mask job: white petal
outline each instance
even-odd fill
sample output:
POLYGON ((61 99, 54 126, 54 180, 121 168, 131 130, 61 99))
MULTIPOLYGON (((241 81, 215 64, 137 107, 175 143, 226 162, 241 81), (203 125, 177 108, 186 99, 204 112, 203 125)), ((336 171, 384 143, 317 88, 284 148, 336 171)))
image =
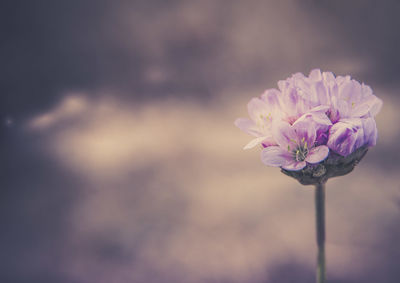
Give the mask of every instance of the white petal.
POLYGON ((247 106, 248 108, 248 112, 251 119, 256 122, 257 121, 258 121, 263 118, 260 118, 261 115, 268 116, 269 112, 270 112, 268 107, 266 103, 262 100, 260 98, 256 97, 251 99, 247 106))
POLYGON ((369 112, 370 108, 370 106, 366 103, 360 103, 357 105, 352 105, 351 108, 351 117, 361 117, 365 115, 369 112))
POLYGON ((368 145, 369 146, 374 146, 376 145, 377 135, 378 135, 377 132, 376 122, 375 122, 374 118, 368 118, 362 120, 364 132, 364 143, 368 145))
POLYGON ((376 116, 381 109, 383 104, 382 100, 375 96, 375 95, 371 95, 366 102, 369 106, 369 111, 372 117, 376 116))
POLYGON ((257 137, 262 136, 262 135, 256 124, 251 120, 247 118, 237 118, 234 123, 238 128, 247 133, 257 137))
POLYGON ((320 69, 313 69, 309 74, 309 78, 314 80, 317 81, 321 80, 322 78, 322 77, 320 69))
POLYGON ((258 137, 252 140, 247 144, 245 145, 243 149, 245 150, 250 149, 260 144, 267 138, 263 136, 264 137, 258 137))

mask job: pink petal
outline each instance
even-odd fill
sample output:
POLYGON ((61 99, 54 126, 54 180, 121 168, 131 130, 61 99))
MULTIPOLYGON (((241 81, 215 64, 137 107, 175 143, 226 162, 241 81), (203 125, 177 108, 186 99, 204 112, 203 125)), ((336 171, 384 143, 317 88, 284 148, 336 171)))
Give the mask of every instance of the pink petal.
POLYGON ((257 121, 260 120, 260 115, 265 115, 266 117, 269 113, 269 110, 267 104, 259 98, 252 98, 248 104, 248 112, 250 117, 253 121, 257 121))
POLYGON ((317 106, 311 109, 310 112, 326 112, 329 108, 329 106, 325 105, 321 105, 317 106))
POLYGON ((261 159, 264 164, 271 166, 279 167, 287 164, 291 159, 290 153, 289 152, 282 149, 278 146, 270 146, 262 150, 261 157, 261 159))
POLYGON ((318 81, 322 79, 322 77, 321 70, 319 69, 313 69, 309 74, 309 78, 313 80, 318 81))
POLYGON ((327 105, 329 99, 328 94, 328 92, 323 82, 322 81, 315 83, 315 89, 316 95, 318 99, 318 102, 323 105, 327 105))
POLYGON ((355 146, 358 137, 357 133, 357 128, 350 124, 345 122, 340 121, 332 126, 329 132, 329 138, 327 144, 328 147, 335 152, 343 156, 346 156, 352 153, 356 149, 355 146))
POLYGON ((380 99, 374 95, 372 95, 366 102, 369 106, 369 112, 373 117, 377 115, 380 110, 381 110, 382 106, 383 103, 381 99, 380 99))
POLYGON ((295 162, 282 166, 282 168, 290 171, 298 171, 302 169, 306 166, 306 162, 304 161, 300 161, 302 162, 295 162))
POLYGON ((299 121, 303 121, 311 119, 316 123, 322 125, 328 125, 326 126, 332 125, 332 123, 326 113, 327 110, 328 112, 329 106, 317 106, 301 116, 297 120, 294 124, 296 124, 298 120, 299 121))
POLYGON ((285 91, 282 91, 282 93, 280 97, 281 102, 282 110, 291 116, 296 116, 298 117, 300 113, 304 113, 304 105, 303 101, 293 86, 289 86, 285 91))
POLYGON ((275 107, 279 105, 279 101, 278 96, 279 98, 280 92, 276 89, 268 89, 261 95, 261 99, 269 106, 271 107, 275 107))
POLYGON ((243 149, 245 150, 250 149, 262 143, 266 138, 267 137, 258 137, 252 140, 247 144, 245 145, 243 149))
POLYGON ((294 130, 290 125, 289 123, 285 122, 277 122, 273 124, 272 131, 272 135, 274 139, 278 145, 285 149, 289 146, 287 145, 292 145, 291 147, 293 146, 293 142, 296 142, 297 140, 296 134, 294 130))
POLYGON ((368 119, 363 119, 362 124, 363 124, 364 136, 364 142, 369 146, 374 146, 376 145, 377 135, 377 130, 376 123, 374 119, 375 118, 366 118, 368 119))
POLYGON ((355 140, 354 146, 354 150, 362 146, 366 143, 364 137, 364 132, 363 121, 366 119, 356 118, 350 118, 346 119, 339 120, 341 121, 339 122, 343 122, 348 124, 351 129, 352 129, 355 140))
POLYGON ((323 72, 323 74, 322 75, 324 80, 328 82, 336 81, 335 80, 335 75, 331 72, 323 72))
POLYGON ((254 122, 254 121, 251 120, 247 118, 239 118, 234 121, 235 126, 236 126, 243 131, 254 136, 258 137, 262 136, 262 134, 258 129, 258 128, 254 122))
POLYGON ((318 163, 326 159, 329 153, 329 149, 327 146, 323 145, 321 146, 315 147, 310 150, 305 160, 310 163, 318 163))
POLYGON ((301 122, 296 122, 293 126, 293 128, 296 134, 297 140, 300 141, 307 142, 308 146, 313 146, 315 142, 316 138, 316 130, 313 124, 313 123, 308 122, 304 121, 299 121, 301 122))
POLYGON ((340 99, 336 98, 338 97, 333 97, 331 98, 332 102, 332 105, 335 110, 337 110, 338 114, 335 120, 332 121, 334 121, 338 119, 348 117, 350 112, 350 109, 347 101, 340 99))
POLYGON ((277 144, 273 138, 272 137, 270 138, 266 139, 262 142, 262 146, 265 148, 266 147, 273 146, 277 146, 277 144))
POLYGON ((280 91, 285 91, 289 84, 286 80, 279 80, 277 84, 278 84, 278 87, 280 91))
POLYGON ((369 112, 370 108, 370 106, 365 102, 363 103, 359 103, 351 105, 351 116, 354 117, 361 117, 365 115, 369 112))
POLYGON ((360 83, 354 80, 351 80, 346 82, 341 85, 340 90, 340 99, 347 101, 357 102, 361 100, 362 89, 360 83))

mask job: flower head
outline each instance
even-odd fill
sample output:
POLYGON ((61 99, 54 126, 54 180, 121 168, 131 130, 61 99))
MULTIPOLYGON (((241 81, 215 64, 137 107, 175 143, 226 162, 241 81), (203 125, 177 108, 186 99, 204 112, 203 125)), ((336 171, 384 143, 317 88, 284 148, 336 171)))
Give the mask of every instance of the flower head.
POLYGON ((292 125, 297 121, 307 121, 315 126, 317 130, 327 130, 332 123, 325 113, 330 108, 325 105, 319 105, 314 107, 298 93, 296 89, 292 87, 283 85, 283 83, 280 83, 281 92, 276 89, 267 89, 261 97, 252 98, 248 104, 248 111, 250 118, 240 118, 235 121, 235 125, 245 132, 256 137, 247 144, 243 149, 248 149, 260 144, 265 147, 277 144, 272 135, 272 124, 284 121, 292 125))
POLYGON ((329 150, 327 146, 323 145, 319 146, 315 146, 316 136, 316 131, 314 125, 303 121, 300 121, 292 125, 286 122, 281 122, 274 125, 273 137, 277 141, 278 145, 276 146, 270 146, 262 150, 261 158, 264 164, 268 165, 281 167, 287 170, 295 171, 303 169, 308 163, 314 164, 323 161, 328 156, 329 150))
POLYGON ((249 118, 240 118, 235 121, 235 125, 255 138, 246 145, 245 150, 261 144, 263 148, 261 156, 264 163, 271 166, 277 166, 289 171, 299 171, 305 168, 315 168, 315 164, 326 164, 327 160, 357 156, 361 158, 364 154, 355 154, 356 151, 361 152, 376 144, 377 136, 377 128, 374 118, 382 107, 382 101, 374 95, 370 87, 360 83, 349 76, 336 76, 330 72, 322 72, 317 69, 311 71, 308 77, 300 73, 296 73, 289 78, 278 82, 278 89, 270 89, 258 98, 253 98, 248 105, 249 118))

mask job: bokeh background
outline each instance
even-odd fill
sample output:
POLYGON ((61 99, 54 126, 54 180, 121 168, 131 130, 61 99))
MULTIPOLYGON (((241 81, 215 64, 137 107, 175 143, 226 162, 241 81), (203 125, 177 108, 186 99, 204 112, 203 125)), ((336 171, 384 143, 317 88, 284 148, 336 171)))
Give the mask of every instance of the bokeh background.
POLYGON ((130 1, 110 0, 28 1, 1 1, 0 15, 0 282, 77 283, 181 283, 260 283, 313 282, 316 249, 315 240, 313 190, 282 175, 277 168, 266 167, 260 162, 258 149, 243 152, 242 147, 251 138, 233 126, 235 117, 246 116, 246 105, 249 99, 276 85, 276 81, 299 71, 306 74, 315 67, 341 75, 348 74, 370 85, 385 104, 377 119, 380 140, 352 174, 327 182, 327 259, 329 283, 397 283, 400 279, 400 179, 399 175, 400 145, 400 80, 400 6, 399 1, 329 1, 325 0, 283 1, 178 1, 168 0, 130 1))

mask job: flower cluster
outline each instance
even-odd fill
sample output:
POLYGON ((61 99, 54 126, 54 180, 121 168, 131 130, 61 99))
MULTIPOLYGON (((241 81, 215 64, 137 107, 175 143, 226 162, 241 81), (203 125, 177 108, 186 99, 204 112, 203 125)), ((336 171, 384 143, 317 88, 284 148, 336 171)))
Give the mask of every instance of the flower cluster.
POLYGON ((293 171, 301 170, 309 164, 319 164, 331 155, 347 157, 360 148, 375 146, 377 138, 377 130, 374 117, 381 109, 382 101, 374 95, 370 87, 360 83, 348 76, 336 76, 330 72, 322 72, 318 69, 310 72, 308 78, 299 72, 289 78, 278 82, 279 89, 268 89, 259 97, 251 99, 248 105, 248 111, 250 118, 240 118, 235 121, 235 125, 247 133, 256 137, 245 146, 246 149, 259 145, 263 147, 261 158, 266 165, 280 167, 286 170, 293 171))

